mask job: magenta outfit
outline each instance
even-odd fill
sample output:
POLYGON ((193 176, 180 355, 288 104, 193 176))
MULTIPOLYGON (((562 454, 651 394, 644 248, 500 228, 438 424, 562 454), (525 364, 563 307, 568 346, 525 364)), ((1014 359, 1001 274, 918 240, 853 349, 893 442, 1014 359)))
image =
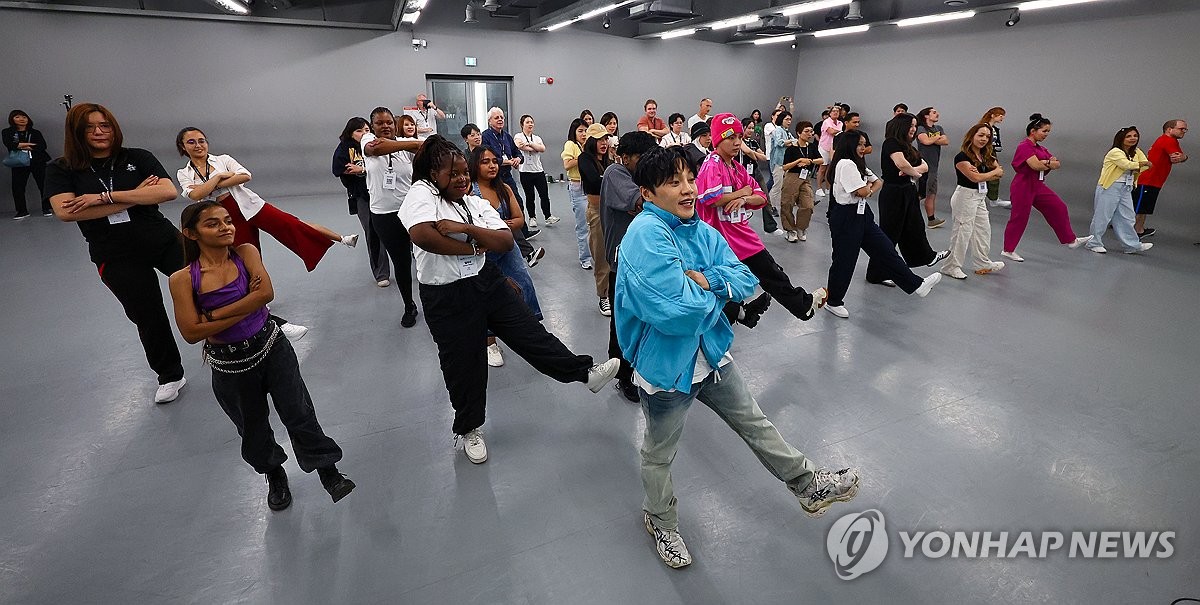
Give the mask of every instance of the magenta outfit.
POLYGON ((1014 252, 1027 226, 1032 209, 1037 209, 1054 231, 1060 243, 1069 244, 1075 241, 1076 236, 1070 225, 1068 210, 1062 199, 1039 178, 1041 172, 1032 168, 1026 163, 1028 158, 1032 156, 1044 161, 1050 159, 1052 155, 1046 148, 1026 138, 1017 147, 1012 165, 1016 172, 1010 188, 1012 206, 1009 220, 1005 229, 1003 251, 1014 252))

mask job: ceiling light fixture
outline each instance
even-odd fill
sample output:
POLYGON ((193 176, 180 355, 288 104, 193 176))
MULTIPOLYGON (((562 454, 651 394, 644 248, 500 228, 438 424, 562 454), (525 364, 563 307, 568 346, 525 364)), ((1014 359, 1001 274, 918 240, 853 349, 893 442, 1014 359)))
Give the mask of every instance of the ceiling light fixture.
POLYGON ((209 0, 210 3, 219 8, 227 12, 238 15, 248 15, 250 12, 250 8, 238 0, 209 0))
POLYGON ((603 21, 602 26, 604 29, 609 29, 611 26, 611 22, 609 14, 605 14, 605 17, 603 21))
POLYGON ((421 14, 421 11, 417 10, 418 11, 404 13, 401 22, 406 24, 415 25, 421 14))
POLYGON ((795 42, 796 36, 794 35, 786 35, 782 36, 779 36, 754 40, 753 45, 764 45, 775 44, 785 42, 795 42))
POLYGON ((1014 8, 1011 13, 1005 24, 1008 27, 1012 27, 1019 23, 1021 18, 1020 12, 1020 8, 1014 8))
POLYGON ((599 15, 606 13, 619 7, 622 3, 613 3, 584 13, 577 18, 580 20, 586 20, 599 15))
POLYGON ((1048 8, 1052 8, 1069 5, 1095 2, 1099 0, 1034 0, 1036 1, 1023 2, 1016 8, 1027 11, 1048 8))
POLYGON ((544 31, 552 32, 570 25, 577 21, 577 18, 574 18, 567 20, 544 28, 544 31))
POLYGON ((814 32, 814 37, 826 37, 865 32, 871 28, 869 24, 855 26, 831 29, 814 32))
POLYGON ((903 27, 922 25, 940 22, 966 19, 974 17, 977 11, 971 10, 966 11, 956 12, 905 19, 896 22, 898 26, 903 27))
POLYGON ((849 5, 852 0, 819 0, 817 1, 794 5, 779 10, 780 16, 789 16, 844 6, 849 5))
POLYGON ((475 16, 475 8, 472 2, 467 2, 465 6, 465 18, 463 23, 468 24, 472 24, 479 23, 475 16))
POLYGON ((762 19, 756 14, 751 14, 722 20, 710 23, 707 27, 714 31, 758 22, 762 19))
POLYGON ((697 30, 694 28, 686 28, 688 29, 683 29, 666 32, 660 35, 660 39, 666 40, 680 37, 689 36, 695 34, 697 30))

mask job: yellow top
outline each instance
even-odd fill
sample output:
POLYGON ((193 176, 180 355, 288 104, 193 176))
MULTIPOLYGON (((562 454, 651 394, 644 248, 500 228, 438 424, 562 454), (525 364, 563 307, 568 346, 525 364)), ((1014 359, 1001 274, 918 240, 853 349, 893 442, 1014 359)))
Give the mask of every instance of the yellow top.
MULTIPOLYGON (((581 147, 576 143, 572 141, 564 142, 564 149, 561 156, 564 163, 569 160, 577 160, 582 151, 581 147)), ((581 177, 577 166, 565 170, 568 179, 574 181, 580 181, 581 177)))
POLYGON ((1146 155, 1139 149, 1135 149, 1134 159, 1130 160, 1124 151, 1115 147, 1105 155, 1098 183, 1102 188, 1107 189, 1128 171, 1132 172, 1134 182, 1138 174, 1146 169, 1141 167, 1140 162, 1148 161, 1146 155))

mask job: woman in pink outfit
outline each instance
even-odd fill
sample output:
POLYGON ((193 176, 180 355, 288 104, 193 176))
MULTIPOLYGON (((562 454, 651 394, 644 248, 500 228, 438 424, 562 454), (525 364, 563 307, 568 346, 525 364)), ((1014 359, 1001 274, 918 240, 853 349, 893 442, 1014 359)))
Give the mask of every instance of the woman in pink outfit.
POLYGON ((1005 230, 1002 256, 1018 262, 1024 261, 1015 251, 1026 228, 1032 209, 1037 209, 1051 227, 1062 244, 1072 248, 1077 248, 1090 240, 1091 236, 1077 238, 1071 227, 1067 207, 1060 197, 1045 184, 1045 175, 1051 171, 1060 168, 1060 161, 1040 144, 1050 135, 1052 123, 1040 114, 1034 113, 1026 129, 1027 137, 1017 147, 1012 164, 1016 173, 1011 186, 1012 211, 1005 230))

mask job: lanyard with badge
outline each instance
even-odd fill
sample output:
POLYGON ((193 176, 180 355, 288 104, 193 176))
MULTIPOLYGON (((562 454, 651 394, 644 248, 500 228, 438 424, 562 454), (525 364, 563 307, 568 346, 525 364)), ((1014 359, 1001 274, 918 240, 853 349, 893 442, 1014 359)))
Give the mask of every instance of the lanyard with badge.
MULTIPOLYGON (((977 183, 977 192, 985 194, 988 192, 988 184, 985 180, 977 183)), ((987 167, 981 163, 975 169, 982 174, 987 167)))
MULTIPOLYGON (((800 169, 799 176, 801 180, 807 180, 809 177, 811 169, 810 168, 811 164, 800 169)), ((799 147, 801 155, 803 158, 811 160, 809 147, 806 144, 799 147)))
MULTIPOLYGON (((109 164, 108 178, 107 182, 98 174, 93 165, 89 167, 111 200, 114 189, 115 158, 109 164)), ((109 223, 112 225, 130 222, 131 218, 127 210, 123 210, 106 217, 109 223)))
POLYGON ((396 175, 393 166, 393 153, 387 154, 388 166, 384 179, 383 188, 386 190, 397 190, 396 181, 396 175))
POLYGON ((205 173, 201 174, 199 170, 194 163, 188 163, 194 173, 201 183, 206 183, 210 178, 212 171, 212 165, 206 160, 205 169, 205 173))
MULTIPOLYGON (((721 207, 718 212, 718 220, 732 224, 738 224, 746 222, 752 217, 752 211, 742 207, 730 212, 721 207)), ((735 181, 730 167, 726 165, 723 160, 717 159, 724 170, 729 184, 723 186, 722 190, 723 194, 731 194, 734 190, 732 185, 735 181)))
MULTIPOLYGON (((475 254, 459 255, 457 257, 460 273, 464 277, 479 274, 481 260, 479 256, 475 254)), ((465 200, 460 200, 456 202, 449 202, 457 215, 468 225, 474 225, 470 209, 466 204, 465 200)), ((465 238, 463 241, 471 243, 469 235, 463 234, 465 238)))

